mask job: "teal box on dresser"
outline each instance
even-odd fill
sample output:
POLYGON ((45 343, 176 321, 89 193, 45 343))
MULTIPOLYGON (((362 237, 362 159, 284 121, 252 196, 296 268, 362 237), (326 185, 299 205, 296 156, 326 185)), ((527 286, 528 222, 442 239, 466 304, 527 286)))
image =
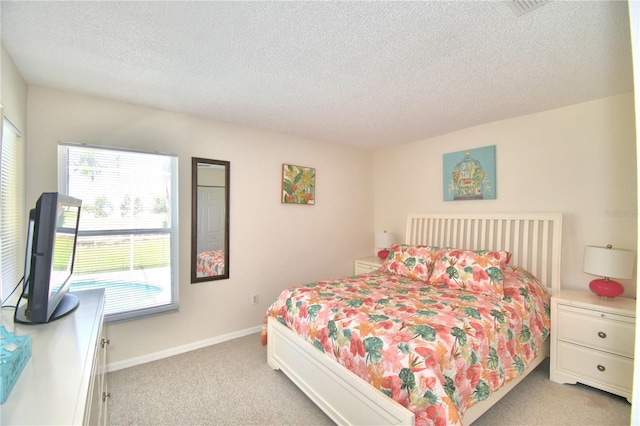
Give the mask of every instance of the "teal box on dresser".
POLYGON ((31 355, 31 339, 29 335, 22 335, 18 336, 11 332, 8 332, 4 326, 0 326, 0 373, 1 377, 0 390, 0 404, 5 402, 29 359, 31 355))

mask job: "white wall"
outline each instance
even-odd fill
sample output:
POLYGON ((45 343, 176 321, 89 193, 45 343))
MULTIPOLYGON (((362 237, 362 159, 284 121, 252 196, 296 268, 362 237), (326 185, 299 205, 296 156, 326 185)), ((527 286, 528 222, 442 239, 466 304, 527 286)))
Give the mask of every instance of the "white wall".
POLYGON ((310 141, 300 138, 116 102, 30 86, 28 96, 28 156, 27 205, 34 204, 41 192, 57 190, 56 151, 57 141, 66 141, 173 153, 179 156, 180 292, 180 312, 110 325, 107 330, 111 341, 109 356, 110 364, 199 342, 260 325, 267 308, 281 290, 295 284, 353 273, 353 258, 369 255, 373 242, 373 224, 372 153, 359 149, 310 141), (231 161, 230 188, 230 279, 190 285, 191 156, 231 161), (280 204, 282 162, 316 167, 316 202, 314 206, 280 204), (260 293, 259 306, 251 306, 251 293, 260 293))
MULTIPOLYGON (((375 230, 385 229, 403 236, 407 214, 415 212, 479 211, 510 212, 558 211, 564 213, 563 228, 562 285, 567 288, 588 289, 588 282, 596 277, 582 273, 582 258, 585 245, 604 245, 637 250, 637 212, 636 152, 633 93, 629 93, 558 109, 478 126, 430 139, 375 151, 375 230), (442 155, 456 151, 496 144, 497 200, 443 202, 442 155)), ((636 297, 636 279, 623 281, 626 296, 636 297)))

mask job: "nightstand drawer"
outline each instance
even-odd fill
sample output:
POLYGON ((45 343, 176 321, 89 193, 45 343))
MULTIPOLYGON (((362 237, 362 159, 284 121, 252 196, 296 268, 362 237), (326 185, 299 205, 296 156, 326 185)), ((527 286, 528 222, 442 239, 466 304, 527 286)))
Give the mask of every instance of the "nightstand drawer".
POLYGON ((379 270, 383 262, 382 260, 377 257, 370 257, 366 258, 358 259, 354 261, 354 267, 355 275, 371 272, 379 270))
POLYGON ((604 385, 603 388, 607 390, 614 387, 616 391, 622 391, 631 395, 633 376, 633 359, 613 355, 587 348, 577 345, 564 342, 558 342, 557 368, 562 372, 567 372, 575 375, 581 378, 581 382, 594 385, 604 385))
POLYGON ((356 274, 358 274, 375 271, 381 268, 380 267, 379 265, 376 266, 368 264, 359 263, 358 265, 357 263, 357 269, 356 274))
POLYGON ((559 305, 557 313, 558 317, 555 323, 557 326, 556 337, 561 340, 632 358, 634 354, 635 322, 633 318, 569 306, 559 305))

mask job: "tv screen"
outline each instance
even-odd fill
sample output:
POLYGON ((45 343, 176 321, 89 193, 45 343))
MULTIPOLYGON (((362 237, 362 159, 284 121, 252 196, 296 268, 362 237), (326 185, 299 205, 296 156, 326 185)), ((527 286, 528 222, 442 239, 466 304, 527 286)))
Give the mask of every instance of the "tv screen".
POLYGON ((59 193, 43 193, 30 213, 27 240, 27 252, 25 258, 25 269, 24 284, 21 299, 27 299, 27 304, 17 308, 15 318, 16 322, 31 324, 36 323, 45 323, 62 317, 74 311, 80 303, 75 295, 68 293, 74 264, 81 205, 81 200, 59 193))

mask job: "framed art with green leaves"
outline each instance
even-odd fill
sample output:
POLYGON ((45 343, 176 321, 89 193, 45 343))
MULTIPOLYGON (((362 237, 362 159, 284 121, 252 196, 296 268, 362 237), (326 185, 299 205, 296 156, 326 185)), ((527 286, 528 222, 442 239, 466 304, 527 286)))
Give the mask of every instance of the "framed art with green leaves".
POLYGON ((315 184, 316 172, 315 168, 306 167, 287 164, 283 164, 282 171, 282 181, 281 202, 287 204, 304 204, 311 205, 315 204, 315 184))

